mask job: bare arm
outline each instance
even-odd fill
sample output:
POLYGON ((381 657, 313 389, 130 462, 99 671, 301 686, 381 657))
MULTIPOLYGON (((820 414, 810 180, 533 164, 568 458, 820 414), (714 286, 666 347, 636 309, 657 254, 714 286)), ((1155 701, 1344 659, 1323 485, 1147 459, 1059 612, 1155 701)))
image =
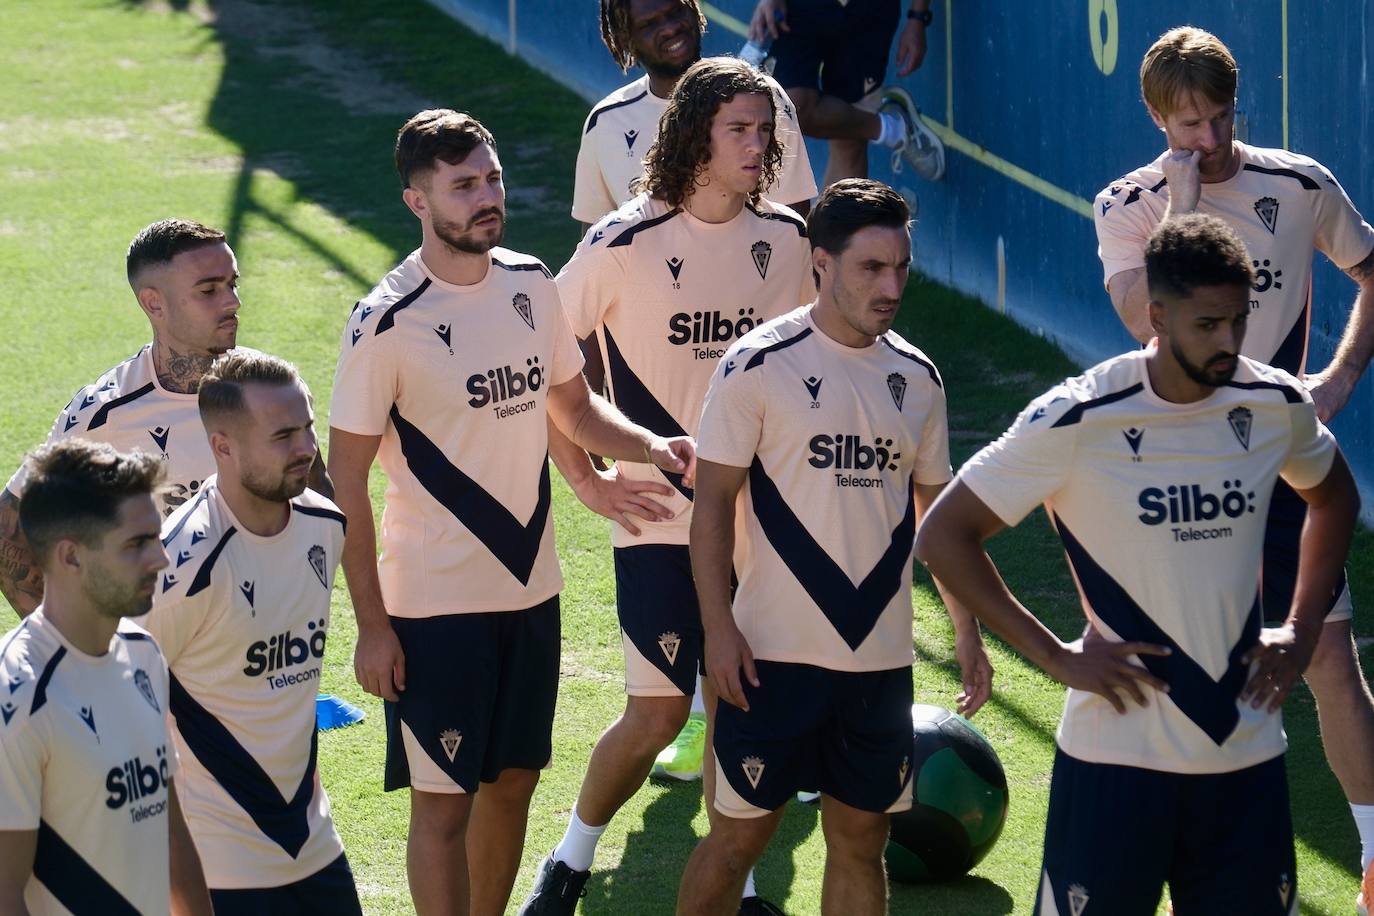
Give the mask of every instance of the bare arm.
POLYGON ((20 617, 26 617, 41 603, 43 591, 43 578, 19 524, 19 499, 6 488, 0 491, 0 590, 20 617))
POLYGON ((665 470, 681 474, 689 487, 695 474, 695 448, 689 436, 665 439, 630 421, 602 397, 592 394, 584 377, 580 375, 550 388, 547 401, 549 416, 563 434, 587 451, 614 458, 652 463, 665 470))
POLYGON ((957 480, 945 490, 930 509, 917 535, 916 556, 958 601, 1038 667, 1065 685, 1097 693, 1107 699, 1119 713, 1127 710, 1120 693, 1125 693, 1142 707, 1149 704, 1140 684, 1167 691, 1167 684, 1127 659, 1132 655, 1168 655, 1168 648, 1138 642, 1120 643, 1064 644, 1012 595, 982 545, 1005 527, 998 516, 962 482, 957 480))
POLYGON ((590 510, 617 522, 631 534, 637 536, 642 533, 630 516, 656 521, 672 518, 673 512, 657 500, 650 498, 649 494, 670 495, 671 489, 667 485, 647 480, 631 480, 616 470, 595 467, 593 456, 564 436, 550 417, 548 424, 548 444, 550 457, 579 500, 590 510))
POLYGON ((380 588, 376 556, 376 532, 368 489, 368 476, 382 436, 365 436, 330 427, 329 471, 335 485, 335 501, 348 519, 350 528, 341 560, 358 624, 358 643, 355 649, 355 675, 360 685, 369 693, 395 702, 405 686, 404 654, 392 628, 380 588))
POLYGON ((0 831, 0 916, 27 916, 28 912, 23 897, 23 890, 32 873, 36 852, 37 834, 36 830, 0 831))
POLYGON ((1120 271, 1109 280, 1108 290, 1113 306, 1126 329, 1138 343, 1147 344, 1155 335, 1149 323, 1149 297, 1144 267, 1120 271))
POLYGON ((736 498, 748 474, 748 469, 704 461, 699 463, 690 534, 690 556, 704 631, 707 674, 721 699, 747 711, 748 706, 743 689, 743 678, 757 687, 758 681, 751 649, 734 622, 730 593, 730 585, 734 551, 736 498))
POLYGON ((212 908, 200 859, 181 811, 173 780, 168 781, 168 822, 170 849, 171 913, 177 916, 210 916, 212 908))
MULTIPOLYGON (((983 644, 977 618, 962 605, 937 579, 932 579, 952 621, 955 634, 955 647, 963 682, 963 693, 957 698, 958 710, 962 715, 973 716, 991 695, 993 669, 983 644)), ((929 509, 948 484, 936 485, 913 483, 918 522, 925 517, 929 509)))
POLYGON ((332 482, 328 474, 323 452, 318 450, 315 459, 310 469, 307 481, 309 488, 331 500, 334 498, 334 490, 332 482))
POLYGON ((1242 696, 1257 708, 1268 701, 1270 711, 1277 711, 1311 659, 1333 594, 1338 584, 1351 542, 1360 507, 1358 488, 1342 455, 1338 452, 1332 467, 1323 481, 1312 489, 1296 491, 1307 504, 1308 514, 1302 530, 1297 577, 1292 605, 1283 626, 1263 631, 1260 644, 1247 655, 1246 662, 1259 661, 1256 669, 1242 696))
POLYGON ((1320 419, 1326 423, 1344 407, 1374 354, 1374 285, 1374 251, 1345 273, 1359 285, 1359 290, 1344 332, 1330 363, 1322 372, 1307 381, 1320 419))

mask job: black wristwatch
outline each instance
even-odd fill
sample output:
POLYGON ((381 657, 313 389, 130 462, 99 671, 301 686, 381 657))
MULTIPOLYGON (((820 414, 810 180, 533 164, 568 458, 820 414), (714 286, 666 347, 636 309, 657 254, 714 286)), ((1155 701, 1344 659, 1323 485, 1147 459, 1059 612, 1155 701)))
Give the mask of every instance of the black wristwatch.
POLYGON ((916 21, 928 27, 931 23, 933 19, 933 13, 930 9, 920 11, 913 9, 909 9, 906 15, 908 19, 916 21))

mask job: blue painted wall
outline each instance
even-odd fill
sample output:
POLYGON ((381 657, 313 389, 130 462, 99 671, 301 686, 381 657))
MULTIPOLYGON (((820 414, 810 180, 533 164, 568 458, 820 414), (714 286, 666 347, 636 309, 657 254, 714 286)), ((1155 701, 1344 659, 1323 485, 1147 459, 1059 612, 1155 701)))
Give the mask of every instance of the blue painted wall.
MULTIPOLYGON (((1368 81, 1374 13, 1370 0, 1156 0, 1148 5, 1115 0, 1060 0, 1052 4, 1015 4, 991 0, 935 0, 928 54, 920 71, 903 81, 928 117, 951 133, 947 178, 936 186, 890 171, 887 155, 871 153, 871 175, 919 197, 920 216, 915 235, 918 266, 927 274, 1003 310, 1021 324, 1052 338, 1084 365, 1132 347, 1105 294, 1088 205, 1100 187, 1164 149, 1139 99, 1138 68, 1142 55, 1159 33, 1187 22, 1211 30, 1228 43, 1240 65, 1238 134, 1257 146, 1285 146, 1285 87, 1287 110, 1286 146, 1327 164, 1365 215, 1374 220, 1374 117, 1368 81), (999 297, 999 246, 1004 254, 1004 295, 999 297)), ((595 0, 429 0, 508 48, 514 9, 514 51, 593 101, 626 81, 600 43, 595 0)), ((1354 294, 1354 285, 1319 254, 1314 275, 1314 312, 1309 369, 1324 367, 1340 337, 1354 294)), ((1374 517, 1374 384, 1367 377, 1333 426, 1360 480, 1368 520, 1374 517)), ((711 20, 704 53, 734 53, 743 41, 728 20, 748 21, 754 0, 718 0, 704 5, 711 20)), ((823 169, 824 145, 811 143, 812 163, 823 169)))

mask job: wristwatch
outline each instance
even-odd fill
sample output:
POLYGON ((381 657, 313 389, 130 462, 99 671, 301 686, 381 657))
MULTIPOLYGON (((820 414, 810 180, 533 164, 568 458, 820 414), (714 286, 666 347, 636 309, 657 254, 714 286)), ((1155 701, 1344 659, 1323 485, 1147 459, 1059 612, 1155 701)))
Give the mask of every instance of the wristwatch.
POLYGON ((916 21, 928 27, 931 23, 933 19, 933 13, 930 9, 920 11, 913 9, 909 9, 906 15, 908 19, 916 21))

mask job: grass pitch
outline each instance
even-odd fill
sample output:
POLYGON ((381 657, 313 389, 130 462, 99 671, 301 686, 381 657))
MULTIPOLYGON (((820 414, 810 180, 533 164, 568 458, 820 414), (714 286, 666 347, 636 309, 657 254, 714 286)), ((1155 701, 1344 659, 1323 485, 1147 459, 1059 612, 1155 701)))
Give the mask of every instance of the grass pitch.
MULTIPOLYGON (((244 276, 242 342, 296 361, 313 389, 323 430, 341 327, 353 302, 418 242, 417 226, 402 205, 389 157, 395 130, 416 109, 438 104, 470 110, 494 131, 507 172, 510 246, 536 253, 557 270, 578 239, 568 212, 577 139, 586 103, 419 2, 296 0, 9 0, 0 37, 0 300, 0 466, 11 468, 42 436, 73 391, 140 347, 149 331, 123 280, 123 251, 136 231, 156 218, 182 214, 228 230, 244 276)), ((553 761, 535 797, 516 901, 523 897, 536 864, 561 835, 592 746, 623 706, 621 653, 614 612, 607 523, 583 510, 559 482, 554 510, 565 576, 563 673, 553 761)), ((1036 885, 1060 688, 992 640, 997 693, 976 721, 999 751, 1011 784, 1012 810, 1000 843, 970 877, 944 885, 893 888, 893 913, 1029 913, 1036 885)), ((913 278, 903 314, 904 333, 936 359, 947 383, 955 464, 1004 429, 1021 405, 1074 369, 1056 350, 965 298, 913 278)), ((409 912, 404 865, 407 797, 380 792, 383 739, 380 704, 355 686, 351 668, 352 616, 341 576, 322 687, 367 709, 366 722, 322 737, 320 765, 368 913, 409 912)), ((583 913, 670 913, 682 864, 706 823, 697 786, 647 786, 627 805, 603 838, 583 913)), ((1321 753, 1311 696, 1300 688, 1288 703, 1289 761, 1304 913, 1348 913, 1356 890, 1357 841, 1347 808, 1321 753)), ((1013 589, 1061 635, 1073 634, 1082 619, 1060 552, 1042 516, 997 539, 991 548, 1013 589)), ((794 805, 757 873, 760 891, 797 914, 818 912, 822 850, 814 809, 794 805)), ((917 578, 916 677, 919 700, 951 706, 959 685, 949 625, 928 582, 917 578)), ((1360 633, 1367 633, 1374 540, 1364 533, 1352 559, 1360 633)))

